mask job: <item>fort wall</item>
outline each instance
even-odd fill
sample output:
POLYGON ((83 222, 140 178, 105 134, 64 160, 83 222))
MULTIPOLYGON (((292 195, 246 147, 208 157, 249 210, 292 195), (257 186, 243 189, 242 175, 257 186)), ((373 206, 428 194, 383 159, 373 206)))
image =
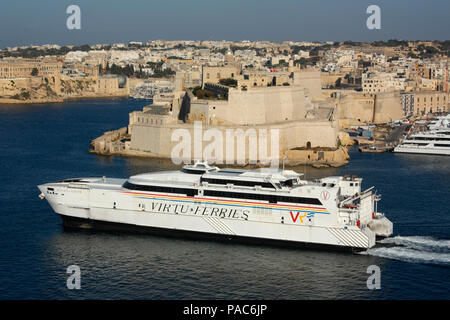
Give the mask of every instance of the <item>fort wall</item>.
MULTIPOLYGON (((267 154, 271 156, 272 143, 278 144, 276 157, 281 158, 287 150, 295 148, 313 148, 318 147, 337 148, 338 130, 337 126, 333 126, 327 121, 318 121, 312 122, 304 121, 292 121, 285 123, 265 125, 243 126, 236 125, 230 126, 218 126, 200 125, 202 129, 198 130, 199 123, 176 124, 167 120, 163 126, 136 123, 130 126, 131 133, 130 151, 143 152, 156 157, 173 158, 173 151, 184 138, 189 147, 190 153, 177 155, 183 159, 196 159, 195 148, 200 148, 201 154, 208 155, 208 145, 213 141, 218 140, 215 135, 209 136, 214 132, 222 142, 223 149, 211 158, 205 157, 211 162, 220 159, 224 159, 227 152, 232 152, 233 156, 228 159, 234 162, 255 159, 250 153, 255 149, 255 141, 259 147, 265 148, 267 154), (245 154, 244 158, 237 156, 237 144, 245 142, 245 154), (250 140, 253 135, 257 140, 250 140), (174 141, 175 137, 180 139, 174 141)), ((259 152, 257 159, 263 158, 259 152)))

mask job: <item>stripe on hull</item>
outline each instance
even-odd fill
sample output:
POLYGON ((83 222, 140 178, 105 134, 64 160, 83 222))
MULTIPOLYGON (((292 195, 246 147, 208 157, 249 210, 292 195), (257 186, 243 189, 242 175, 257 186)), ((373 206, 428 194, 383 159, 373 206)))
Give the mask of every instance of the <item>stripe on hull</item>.
POLYGON ((347 230, 336 228, 327 228, 327 230, 337 238, 339 243, 341 243, 346 246, 366 248, 369 246, 369 239, 366 235, 361 232, 355 230, 351 230, 345 229, 347 230))
POLYGON ((221 221, 222 220, 216 217, 203 217, 203 221, 204 220, 219 233, 223 234, 236 235, 236 234, 231 228, 221 221))
POLYGON ((281 204, 274 205, 266 203, 249 202, 232 200, 201 198, 200 197, 194 198, 174 196, 168 196, 156 194, 136 193, 120 191, 123 193, 131 195, 135 197, 146 199, 158 200, 167 201, 184 202, 200 204, 211 204, 231 206, 235 206, 251 208, 259 208, 272 209, 286 211, 293 211, 310 212, 312 211, 316 213, 329 214, 329 212, 324 208, 285 205, 281 204))

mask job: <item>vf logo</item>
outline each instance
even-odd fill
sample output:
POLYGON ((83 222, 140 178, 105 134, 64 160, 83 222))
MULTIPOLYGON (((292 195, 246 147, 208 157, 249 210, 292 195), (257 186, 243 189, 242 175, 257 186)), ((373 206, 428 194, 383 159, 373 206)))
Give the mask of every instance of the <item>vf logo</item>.
POLYGON ((330 197, 330 195, 328 191, 322 191, 321 194, 321 199, 325 201, 329 199, 330 197))
POLYGON ((290 213, 292 220, 294 223, 298 220, 299 222, 303 224, 303 218, 305 218, 307 214, 305 213, 304 212, 301 216, 300 213, 301 212, 297 212, 295 216, 294 215, 291 210, 290 213))
POLYGON ((77 5, 71 5, 67 7, 66 12, 66 13, 71 15, 66 19, 66 25, 69 30, 80 29, 81 29, 81 11, 79 6, 77 5))

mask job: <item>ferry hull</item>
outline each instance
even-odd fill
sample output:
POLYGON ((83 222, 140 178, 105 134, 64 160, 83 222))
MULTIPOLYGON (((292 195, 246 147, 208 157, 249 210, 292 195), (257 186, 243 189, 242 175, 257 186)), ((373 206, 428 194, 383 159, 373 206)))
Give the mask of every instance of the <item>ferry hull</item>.
POLYGON ((307 247, 314 248, 324 248, 345 251, 358 251, 365 250, 375 245, 376 235, 367 228, 363 230, 317 226, 306 226, 287 224, 276 224, 254 221, 242 221, 213 217, 209 217, 141 211, 101 208, 76 208, 50 202, 52 209, 62 217, 64 227, 105 230, 112 230, 154 234, 160 235, 220 240, 234 241, 258 244, 269 244, 303 248, 307 247))
POLYGON ((172 238, 200 240, 236 243, 263 246, 268 246, 314 250, 329 250, 343 252, 358 252, 366 250, 366 248, 341 246, 337 245, 313 243, 252 237, 204 232, 184 230, 171 229, 156 227, 134 225, 125 223, 109 222, 62 215, 60 214, 64 228, 77 230, 82 229, 86 230, 89 229, 110 232, 120 232, 138 234, 144 234, 172 238))

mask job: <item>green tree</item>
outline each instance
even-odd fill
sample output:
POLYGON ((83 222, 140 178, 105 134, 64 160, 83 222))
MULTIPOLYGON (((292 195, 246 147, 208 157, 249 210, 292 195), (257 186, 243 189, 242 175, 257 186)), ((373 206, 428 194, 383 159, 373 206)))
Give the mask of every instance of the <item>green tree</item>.
POLYGON ((31 76, 37 76, 39 72, 37 68, 36 67, 32 69, 31 76))

